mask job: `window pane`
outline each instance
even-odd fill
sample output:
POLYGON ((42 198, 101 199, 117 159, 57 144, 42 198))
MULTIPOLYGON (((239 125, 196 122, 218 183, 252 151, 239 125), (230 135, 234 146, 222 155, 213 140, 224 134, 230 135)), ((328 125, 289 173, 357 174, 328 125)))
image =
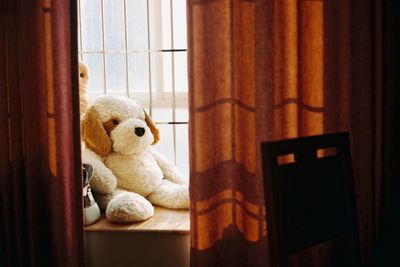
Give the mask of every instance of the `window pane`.
POLYGON ((104 82, 103 69, 103 55, 99 53, 100 54, 84 54, 83 57, 83 62, 88 66, 89 70, 88 92, 88 94, 96 94, 103 93, 104 89, 103 80, 104 82))
POLYGON ((185 122, 189 121, 189 114, 187 106, 185 107, 187 108, 177 108, 176 111, 176 121, 181 122, 185 122))
POLYGON ((172 92, 172 57, 170 52, 165 52, 163 53, 151 53, 151 61, 152 83, 153 87, 162 92, 172 92))
POLYGON ((150 40, 150 49, 154 50, 158 48, 160 46, 158 45, 161 41, 161 35, 160 33, 156 31, 156 26, 160 24, 160 15, 161 9, 159 6, 159 4, 155 5, 155 2, 158 2, 158 0, 153 0, 155 1, 148 0, 149 14, 149 20, 150 40), (157 15, 154 13, 157 12, 157 15))
POLYGON ((163 91, 166 92, 171 92, 172 90, 173 85, 172 80, 172 53, 163 53, 161 54, 162 58, 162 73, 163 91))
POLYGON ((185 125, 175 125, 176 129, 176 164, 179 169, 188 177, 189 177, 189 154, 188 133, 188 126, 187 124, 185 125))
POLYGON ((162 24, 157 26, 156 31, 161 31, 162 35, 162 43, 161 45, 162 49, 173 49, 171 42, 171 12, 170 1, 164 0, 159 0, 162 4, 161 9, 162 7, 161 19, 162 17, 161 23, 162 24))
POLYGON ((148 57, 148 53, 129 53, 129 82, 130 92, 149 92, 149 70, 148 57))
POLYGON ((187 26, 186 19, 186 0, 173 0, 173 14, 174 36, 174 48, 177 49, 186 49, 187 47, 187 29, 186 24, 187 26))
POLYGON ((139 50, 147 50, 147 42, 148 38, 147 25, 147 0, 127 0, 128 28, 128 49, 139 50))
POLYGON ((82 42, 82 47, 83 51, 100 51, 102 48, 102 36, 101 13, 101 0, 80 0, 81 8, 81 12, 82 42))
POLYGON ((159 101, 157 102, 153 100, 152 117, 154 121, 159 122, 171 122, 173 117, 172 116, 172 105, 167 106, 167 104, 165 104, 165 101, 163 102, 159 101), (158 106, 162 105, 165 107, 163 108, 159 108, 161 107, 154 106, 154 103, 158 104, 158 106))
POLYGON ((107 89, 107 93, 126 93, 126 79, 127 77, 125 65, 125 54, 107 54, 106 57, 106 71, 107 75, 106 79, 107 89))
POLYGON ((160 141, 155 147, 157 151, 158 151, 173 162, 174 161, 173 156, 173 135, 172 126, 170 125, 157 125, 160 131, 160 137, 161 135, 160 141))
POLYGON ((187 62, 187 52, 178 52, 174 53, 174 60, 175 74, 174 72, 175 80, 175 91, 178 92, 188 92, 188 83, 187 62))
POLYGON ((124 0, 104 0, 104 11, 105 41, 105 45, 107 50, 123 50, 125 41, 124 36, 124 0))
POLYGON ((172 115, 173 101, 171 93, 166 93, 172 91, 172 82, 171 53, 151 53, 151 66, 152 96, 153 118, 157 121, 172 121, 172 115))
POLYGON ((150 23, 150 33, 151 41, 150 48, 153 50, 172 49, 171 40, 171 16, 170 1, 166 0, 155 0, 149 1, 150 23))
MULTIPOLYGON (((79 38, 78 43, 78 51, 82 51, 82 41, 81 34, 82 29, 81 21, 82 23, 81 14, 81 0, 78 0, 78 34, 79 38)), ((79 55, 79 60, 83 61, 82 60, 82 55, 79 55)))

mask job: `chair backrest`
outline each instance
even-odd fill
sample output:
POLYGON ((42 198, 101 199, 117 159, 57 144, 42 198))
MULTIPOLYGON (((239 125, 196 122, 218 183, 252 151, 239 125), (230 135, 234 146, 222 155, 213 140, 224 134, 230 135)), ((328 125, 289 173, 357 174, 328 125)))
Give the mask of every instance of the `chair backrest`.
POLYGON ((353 185, 349 138, 348 133, 331 134, 299 138, 273 142, 266 142, 262 144, 262 152, 265 198, 267 209, 267 227, 271 262, 273 267, 286 267, 291 256, 322 243, 332 240, 343 240, 341 247, 345 250, 345 261, 335 259, 335 263, 328 266, 359 266, 359 247, 358 230, 353 185))

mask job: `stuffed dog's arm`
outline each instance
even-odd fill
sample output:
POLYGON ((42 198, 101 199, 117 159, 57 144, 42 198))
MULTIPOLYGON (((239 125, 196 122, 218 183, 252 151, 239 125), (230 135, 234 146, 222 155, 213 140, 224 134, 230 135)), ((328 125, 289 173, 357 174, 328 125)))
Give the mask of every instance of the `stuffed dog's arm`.
POLYGON ((95 191, 102 194, 108 194, 112 192, 116 189, 117 185, 117 180, 114 174, 104 165, 103 160, 100 156, 95 153, 87 148, 85 148, 82 153, 82 159, 83 163, 90 164, 94 167, 94 172, 92 180, 90 182, 91 188, 95 191))
POLYGON ((152 148, 150 148, 150 153, 151 153, 158 164, 164 175, 164 178, 174 183, 179 184, 188 184, 188 180, 185 176, 172 162, 152 148))

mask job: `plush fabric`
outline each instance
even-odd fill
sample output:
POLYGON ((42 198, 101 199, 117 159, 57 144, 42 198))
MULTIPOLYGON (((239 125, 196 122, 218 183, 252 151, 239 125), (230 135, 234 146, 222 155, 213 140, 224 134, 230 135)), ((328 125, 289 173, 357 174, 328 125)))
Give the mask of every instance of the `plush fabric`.
POLYGON ((94 165, 94 176, 91 185, 95 193, 95 198, 98 202, 101 209, 106 210, 106 216, 111 221, 119 223, 129 223, 148 219, 153 215, 154 209, 151 203, 168 208, 179 209, 189 209, 188 179, 167 159, 161 155, 151 146, 159 140, 159 131, 149 115, 145 112, 138 101, 134 101, 124 97, 110 96, 103 96, 96 100, 83 116, 82 125, 82 136, 87 148, 83 152, 83 162, 94 165))

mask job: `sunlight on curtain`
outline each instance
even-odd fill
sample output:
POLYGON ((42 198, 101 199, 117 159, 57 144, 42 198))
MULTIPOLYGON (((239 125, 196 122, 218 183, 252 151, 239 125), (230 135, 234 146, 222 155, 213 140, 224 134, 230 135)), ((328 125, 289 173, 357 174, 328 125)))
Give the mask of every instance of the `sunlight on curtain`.
MULTIPOLYGON (((323 51, 323 1, 270 1, 266 4, 261 1, 238 1, 189 1, 189 56, 190 90, 191 186, 192 242, 193 266, 200 265, 203 259, 198 259, 195 255, 205 254, 229 247, 233 251, 238 250, 227 243, 233 238, 237 238, 242 247, 251 248, 255 254, 266 253, 265 242, 266 231, 262 176, 258 148, 260 141, 271 140, 323 133, 324 120, 323 115, 324 58, 323 51), (256 80, 267 75, 270 80, 270 88, 258 85, 256 80), (268 60, 267 69, 259 69, 261 60, 268 60), (269 11, 261 16, 257 6, 262 6, 269 11), (267 125, 268 133, 264 132, 267 125)), ((239 253, 234 256, 247 262, 256 260, 239 253)))

